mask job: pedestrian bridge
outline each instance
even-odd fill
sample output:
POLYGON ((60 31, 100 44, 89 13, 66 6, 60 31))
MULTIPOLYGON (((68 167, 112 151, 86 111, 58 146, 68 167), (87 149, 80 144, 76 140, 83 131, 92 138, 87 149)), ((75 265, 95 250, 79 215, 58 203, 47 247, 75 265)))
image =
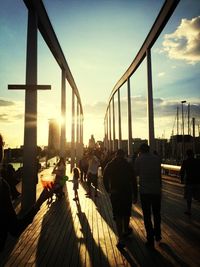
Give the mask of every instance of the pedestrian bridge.
MULTIPOLYGON (((72 92, 72 109, 70 114, 72 118, 71 133, 71 169, 77 160, 82 156, 83 150, 83 109, 80 95, 81 91, 77 86, 66 60, 63 52, 44 5, 41 0, 36 1, 24 0, 25 6, 28 11, 27 53, 26 68, 26 84, 9 84, 8 89, 13 90, 17 90, 21 89, 25 90, 25 112, 23 157, 22 202, 22 210, 26 211, 35 203, 37 178, 37 91, 40 90, 50 90, 52 85, 41 85, 37 84, 37 56, 37 36, 39 31, 51 53, 54 57, 61 71, 61 113, 64 122, 61 126, 60 143, 60 155, 63 156, 65 152, 66 128, 66 80, 72 92)), ((132 147, 133 140, 132 133, 132 125, 131 92, 130 79, 143 61, 146 60, 147 66, 147 82, 148 132, 149 134, 148 139, 151 150, 155 150, 153 99, 151 55, 151 49, 170 18, 179 2, 179 0, 167 0, 163 5, 151 29, 137 54, 130 65, 111 91, 107 107, 105 111, 104 130, 104 148, 108 151, 114 151, 118 148, 122 148, 121 106, 120 91, 127 87, 127 95, 128 121, 127 125, 128 139, 127 151, 129 156, 133 154, 132 147), (118 143, 116 140, 115 100, 117 95, 118 107, 118 128, 118 143)))
MULTIPOLYGON (((145 236, 140 203, 134 206, 132 210, 131 225, 133 229, 133 235, 127 242, 126 248, 120 252, 116 247, 116 230, 112 215, 109 199, 101 183, 101 178, 99 178, 100 187, 99 188, 98 197, 85 198, 85 183, 81 184, 79 191, 80 200, 79 204, 73 201, 72 185, 71 181, 67 182, 65 190, 65 198, 60 201, 55 201, 48 207, 45 202, 33 222, 17 240, 10 237, 5 250, 0 256, 0 266, 85 266, 200 266, 200 213, 198 203, 194 202, 192 216, 188 217, 183 213, 185 205, 182 194, 182 185, 173 181, 165 180, 163 188, 162 217, 162 223, 163 239, 160 245, 156 247, 156 251, 149 251, 144 247, 145 236)), ((27 58, 26 69, 26 85, 12 84, 7 87, 12 90, 25 89, 25 114, 23 174, 22 185, 22 196, 20 203, 16 206, 16 210, 26 211, 33 205, 42 189, 41 184, 37 182, 36 150, 37 144, 37 90, 51 90, 51 85, 37 85, 37 35, 38 29, 61 70, 61 113, 64 119, 66 115, 66 80, 72 91, 72 100, 71 155, 71 167, 67 166, 70 178, 70 171, 75 163, 75 158, 81 156, 83 149, 83 109, 81 99, 81 90, 77 86, 73 77, 44 6, 41 0, 36 1, 23 0, 28 11, 27 58)), ((154 126, 151 49, 176 8, 179 0, 166 0, 142 46, 131 64, 110 91, 110 96, 105 114, 104 127, 104 146, 109 152, 121 147, 121 124, 120 91, 123 85, 127 83, 128 131, 128 154, 132 155, 132 138, 131 95, 130 78, 145 59, 147 63, 148 121, 149 136, 148 138, 151 149, 154 149, 154 126), (115 126, 115 101, 116 95, 118 106, 118 134, 119 140, 116 145, 115 126)), ((60 155, 64 154, 66 130, 66 126, 64 123, 61 127, 60 148, 60 155)), ((49 175, 52 169, 46 169, 44 175, 49 175)))

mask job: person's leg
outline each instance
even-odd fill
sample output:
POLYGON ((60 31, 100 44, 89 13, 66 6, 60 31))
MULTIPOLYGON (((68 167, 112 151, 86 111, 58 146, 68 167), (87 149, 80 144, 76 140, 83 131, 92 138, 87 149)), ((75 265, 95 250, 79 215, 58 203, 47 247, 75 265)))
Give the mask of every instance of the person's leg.
POLYGON ((185 212, 184 213, 188 215, 192 214, 191 213, 192 198, 193 194, 193 190, 192 185, 186 185, 185 190, 185 195, 187 208, 185 212))
POLYGON ((83 181, 83 177, 84 173, 82 168, 81 167, 80 174, 80 179, 82 183, 83 181))
POLYGON ((88 189, 87 196, 89 196, 90 198, 91 194, 91 174, 90 172, 87 176, 87 183, 88 189))
POLYGON ((95 197, 97 197, 98 185, 98 176, 96 175, 94 175, 94 181, 95 193, 95 197))
POLYGON ((117 247, 120 249, 122 249, 125 245, 123 234, 123 217, 116 215, 115 218, 116 225, 118 236, 118 240, 117 247))
POLYGON ((155 239, 156 241, 160 241, 162 239, 161 232, 161 216, 160 212, 161 208, 161 196, 159 195, 155 195, 153 196, 152 197, 152 206, 154 222, 154 231, 155 239))
POLYGON ((147 245, 154 246, 154 232, 151 219, 151 196, 148 194, 141 194, 140 196, 141 200, 141 204, 143 213, 144 222, 147 238, 147 245))
POLYGON ((130 216, 124 216, 123 219, 124 217, 123 221, 124 219, 123 224, 124 228, 123 226, 124 231, 123 234, 124 238, 125 238, 131 235, 133 231, 131 227, 129 226, 130 220, 130 216))

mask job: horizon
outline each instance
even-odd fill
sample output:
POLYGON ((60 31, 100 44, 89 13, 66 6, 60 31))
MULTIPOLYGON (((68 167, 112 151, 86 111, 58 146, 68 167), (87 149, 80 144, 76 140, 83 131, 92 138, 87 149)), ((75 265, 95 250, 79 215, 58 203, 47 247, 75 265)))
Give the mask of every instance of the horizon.
MULTIPOLYGON (((84 117, 84 144, 87 144, 92 132, 97 140, 104 140, 104 129, 103 122, 108 99, 113 87, 129 66, 140 48, 153 23, 163 3, 161 0, 155 0, 149 7, 149 1, 119 1, 94 1, 88 0, 84 2, 78 0, 67 3, 45 0, 44 4, 54 29, 65 55, 71 71, 79 90, 83 105, 84 117), (148 6, 148 14, 145 13, 148 6)), ((184 107, 184 117, 187 118, 187 106, 190 102, 190 118, 196 117, 196 126, 200 125, 200 94, 199 90, 200 78, 199 74, 200 66, 200 48, 199 44, 200 24, 200 2, 193 0, 181 0, 169 21, 152 49, 152 71, 154 106, 155 139, 165 136, 168 140, 174 127, 177 106, 181 107, 181 101, 186 100, 184 107)), ((0 33, 3 37, 0 42, 0 82, 1 86, 0 105, 0 132, 3 136, 7 146, 16 147, 23 143, 24 117, 24 91, 8 91, 7 84, 23 84, 25 78, 27 10, 23 1, 9 0, 3 3, 0 12, 0 33)), ((48 119, 53 118, 60 120, 60 81, 60 70, 39 33, 38 38, 38 84, 51 84, 53 89, 49 92, 38 92, 38 145, 48 143, 48 119)), ((147 124, 146 97, 147 91, 146 78, 146 64, 145 60, 131 78, 132 127, 133 137, 147 138, 147 124)), ((126 85, 121 87, 122 139, 127 139, 127 106, 126 85)), ((67 121, 66 140, 70 142, 71 128, 71 92, 67 89, 67 121)), ((199 133, 196 127, 196 135, 199 133)))

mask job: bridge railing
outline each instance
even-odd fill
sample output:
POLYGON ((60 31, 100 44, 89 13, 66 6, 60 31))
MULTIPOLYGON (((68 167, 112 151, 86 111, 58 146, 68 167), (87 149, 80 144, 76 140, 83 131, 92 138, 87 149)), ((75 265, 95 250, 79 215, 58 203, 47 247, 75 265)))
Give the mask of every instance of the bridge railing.
POLYGON ((165 164, 161 164, 162 172, 162 174, 175 177, 180 177, 180 172, 181 166, 173 165, 165 164))
POLYGON ((154 44, 170 18, 179 2, 179 0, 166 0, 161 9, 151 29, 144 42, 133 61, 126 71, 118 81, 115 85, 110 95, 105 115, 104 122, 105 142, 105 146, 109 151, 113 151, 118 148, 122 148, 122 139, 121 118, 120 95, 120 90, 125 83, 127 84, 127 98, 128 120, 128 154, 131 155, 133 151, 132 150, 132 128, 131 105, 131 97, 130 78, 135 72, 146 57, 147 59, 147 95, 148 125, 148 137, 150 148, 155 151, 154 125, 153 98, 152 74, 151 65, 151 49, 154 44), (118 144, 116 148, 115 135, 115 113, 114 100, 115 94, 117 94, 118 110, 118 144))

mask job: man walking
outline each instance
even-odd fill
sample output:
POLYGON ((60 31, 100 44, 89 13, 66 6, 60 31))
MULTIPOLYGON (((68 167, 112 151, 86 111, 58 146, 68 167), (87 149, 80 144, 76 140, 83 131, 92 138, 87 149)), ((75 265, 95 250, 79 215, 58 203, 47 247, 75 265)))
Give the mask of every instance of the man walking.
POLYGON ((199 200, 200 200, 200 181, 199 168, 200 162, 199 160, 194 158, 194 154, 191 148, 186 151, 187 157, 187 159, 183 161, 180 172, 181 180, 181 182, 185 184, 184 193, 184 198, 186 199, 187 203, 187 209, 184 213, 187 215, 191 215, 192 198, 199 200))
POLYGON ((139 189, 142 209, 146 234, 147 239, 146 246, 150 248, 154 248, 154 237, 156 241, 160 241, 162 237, 161 236, 161 217, 160 213, 161 207, 161 163, 159 157, 156 155, 151 153, 148 145, 144 143, 140 147, 139 151, 139 155, 135 161, 135 171, 137 176, 139 176, 139 189), (154 223, 152 223, 151 216, 151 212, 153 212, 153 219, 154 223))
POLYGON ((128 163, 124 156, 125 156, 124 150, 120 149, 116 152, 115 158, 109 162, 106 166, 104 170, 103 177, 104 186, 106 190, 110 195, 111 205, 112 203, 113 216, 115 220, 119 239, 117 245, 118 248, 121 249, 125 246, 125 238, 132 233, 132 229, 129 226, 129 224, 131 213, 132 202, 136 203, 137 199, 137 186, 136 179, 134 175, 133 169, 130 163, 128 163))

